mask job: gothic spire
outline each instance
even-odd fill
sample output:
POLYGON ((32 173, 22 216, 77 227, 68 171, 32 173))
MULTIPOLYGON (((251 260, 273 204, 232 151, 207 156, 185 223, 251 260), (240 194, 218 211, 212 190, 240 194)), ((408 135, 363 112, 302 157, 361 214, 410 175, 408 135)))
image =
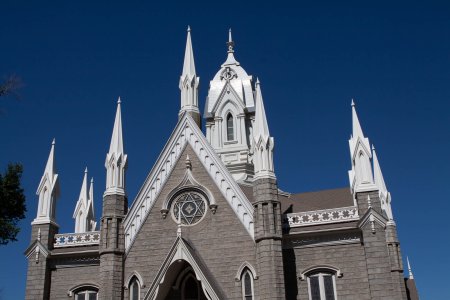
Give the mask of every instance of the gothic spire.
POLYGON ((55 154, 55 139, 53 139, 50 151, 44 172, 42 176, 36 193, 39 197, 39 201, 37 215, 35 219, 32 224, 55 223, 55 207, 57 198, 59 198, 59 192, 60 194, 59 185, 58 174, 56 173, 55 154))
POLYGON ((115 119, 112 136, 110 146, 109 152, 110 154, 115 153, 119 154, 124 152, 123 142, 122 131, 121 107, 121 100, 119 96, 117 103, 117 107, 115 119))
POLYGON ((114 125, 109 151, 106 156, 105 167, 107 170, 107 174, 106 187, 105 194, 125 194, 125 182, 124 178, 125 174, 125 170, 127 167, 127 156, 124 152, 122 129, 121 106, 121 100, 119 96, 117 104, 117 108, 114 125))
POLYGON ((256 92, 255 115, 254 131, 255 139, 258 140, 260 136, 262 138, 264 142, 266 142, 270 135, 264 106, 263 99, 261 91, 259 79, 257 77, 256 86, 255 84, 256 89, 255 94, 256 92))
POLYGON ((350 185, 354 193, 355 192, 373 190, 376 188, 374 184, 371 163, 372 153, 371 155, 369 140, 364 135, 356 111, 354 100, 352 98, 352 135, 349 141, 350 151, 352 163, 352 168, 349 172, 350 185))
POLYGON ((409 277, 409 279, 414 279, 413 272, 412 274, 412 269, 409 261, 409 257, 407 255, 407 262, 409 277))
POLYGON ((187 34, 187 39, 186 44, 184 61, 182 75, 180 76, 184 77, 186 75, 195 76, 196 74, 194 58, 192 45, 191 36, 191 30, 189 26, 188 25, 187 34))
POLYGON ((391 205, 391 199, 389 191, 387 189, 381 169, 375 149, 376 148, 372 145, 373 158, 374 176, 374 182, 377 187, 379 191, 379 195, 381 202, 382 209, 385 211, 387 216, 389 220, 393 220, 393 217, 391 205))
POLYGON ((188 26, 187 33, 187 39, 186 44, 184 61, 182 74, 180 77, 179 86, 181 93, 181 106, 179 115, 181 116, 184 112, 188 112, 193 118, 200 127, 200 115, 198 105, 198 95, 199 79, 196 75, 195 65, 193 51, 191 37, 191 30, 188 26))
POLYGON ((92 214, 94 214, 94 201, 93 203, 94 195, 94 178, 92 177, 90 182, 89 193, 89 201, 90 209, 92 210, 92 214))
POLYGON ((274 178, 275 176, 274 172, 273 157, 274 139, 270 135, 266 116, 264 106, 262 94, 259 80, 257 78, 256 86, 255 115, 255 119, 253 131, 254 143, 254 164, 255 178, 262 177, 270 177, 274 178))

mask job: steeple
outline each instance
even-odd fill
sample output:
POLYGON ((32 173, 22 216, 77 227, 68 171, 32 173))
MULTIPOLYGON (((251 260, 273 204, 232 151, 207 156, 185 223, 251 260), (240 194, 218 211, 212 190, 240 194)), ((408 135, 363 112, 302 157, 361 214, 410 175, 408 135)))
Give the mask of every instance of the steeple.
POLYGON ((191 30, 188 26, 187 33, 187 37, 185 53, 182 75, 180 77, 179 86, 181 93, 181 106, 179 115, 181 116, 184 112, 188 112, 192 116, 200 127, 200 115, 198 105, 198 92, 199 82, 200 78, 196 76, 195 64, 194 59, 191 37, 191 30))
POLYGON ((352 98, 352 131, 353 133, 349 141, 352 164, 352 168, 349 172, 350 183, 353 193, 377 189, 376 188, 373 179, 371 161, 372 156, 371 154, 369 140, 364 136, 356 111, 354 100, 352 98))
POLYGON ((88 171, 87 167, 86 167, 78 200, 76 204, 73 216, 75 220, 75 233, 81 233, 95 230, 96 223, 95 221, 93 209, 93 180, 91 180, 91 184, 88 190, 88 171))
POLYGON ((59 180, 58 174, 56 173, 55 156, 55 139, 53 139, 49 155, 45 169, 37 190, 35 195, 39 196, 39 201, 37 215, 32 224, 43 224, 52 223, 56 226, 55 219, 55 211, 56 201, 59 197, 60 193, 59 180))
POLYGON ((106 156, 105 167, 107 171, 107 175, 106 186, 105 194, 125 194, 125 171, 127 167, 127 156, 124 152, 123 138, 122 133, 121 106, 121 100, 119 96, 117 104, 117 108, 113 131, 109 151, 106 156))
POLYGON ((379 195, 381 203, 381 206, 386 215, 390 221, 393 221, 393 217, 391 205, 391 197, 389 192, 387 189, 379 163, 377 155, 375 149, 376 148, 372 145, 373 158, 374 176, 374 182, 377 187, 379 191, 379 195))
POLYGON ((408 274, 409 274, 408 277, 410 279, 414 279, 413 272, 412 274, 412 269, 409 261, 409 257, 407 255, 407 260, 408 274))
POLYGON ((255 178, 266 177, 270 177, 275 178, 273 160, 274 139, 270 135, 265 112, 262 94, 259 79, 256 83, 255 120, 253 129, 254 143, 254 162, 255 178))

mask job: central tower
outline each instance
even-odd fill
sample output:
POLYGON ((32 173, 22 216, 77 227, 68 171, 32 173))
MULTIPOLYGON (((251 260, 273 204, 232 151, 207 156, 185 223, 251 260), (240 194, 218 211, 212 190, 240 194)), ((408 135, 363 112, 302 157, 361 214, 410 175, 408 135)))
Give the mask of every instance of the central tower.
POLYGON ((253 179, 254 172, 251 149, 252 149, 252 131, 255 115, 255 103, 254 98, 255 86, 253 77, 244 70, 234 56, 234 44, 230 29, 229 33, 228 48, 228 55, 226 60, 221 66, 221 68, 210 82, 208 94, 205 106, 206 133, 207 139, 237 181, 245 181, 249 182, 253 179))

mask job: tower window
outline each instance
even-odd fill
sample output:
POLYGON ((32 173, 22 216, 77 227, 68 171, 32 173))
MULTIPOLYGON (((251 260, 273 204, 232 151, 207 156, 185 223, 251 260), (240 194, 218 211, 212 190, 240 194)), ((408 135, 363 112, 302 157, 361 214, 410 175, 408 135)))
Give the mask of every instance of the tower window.
POLYGON ((230 112, 227 116, 226 120, 227 128, 227 141, 231 141, 234 140, 234 130, 233 117, 231 113, 230 112))
POLYGON ((309 298, 311 300, 336 300, 335 285, 335 275, 330 273, 319 272, 317 273, 313 273, 308 276, 309 298))
POLYGON ((139 300, 140 298, 140 290, 138 280, 134 277, 130 285, 130 299, 133 300, 139 300))

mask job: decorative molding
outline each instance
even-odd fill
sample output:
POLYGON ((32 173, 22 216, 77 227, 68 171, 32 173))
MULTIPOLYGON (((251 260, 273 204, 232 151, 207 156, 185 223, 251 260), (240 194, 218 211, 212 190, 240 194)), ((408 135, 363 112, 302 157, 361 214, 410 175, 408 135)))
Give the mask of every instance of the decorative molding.
POLYGON ((382 228, 385 228, 388 221, 386 217, 385 217, 380 214, 370 206, 369 205, 369 209, 367 211, 358 223, 358 227, 360 228, 364 227, 367 223, 370 223, 372 233, 376 233, 375 226, 375 222, 379 224, 382 228))
POLYGON ((73 287, 68 290, 67 294, 69 297, 73 297, 74 293, 78 291, 79 290, 94 290, 98 291, 99 289, 99 285, 90 283, 82 283, 84 284, 79 284, 73 287))
POLYGON ((95 245, 99 245, 100 239, 100 231, 91 231, 93 232, 78 233, 74 233, 56 234, 55 237, 54 248, 73 247, 78 246, 95 245))
POLYGON ((344 207, 329 209, 296 213, 291 213, 286 215, 287 222, 290 228, 297 227, 335 223, 347 222, 350 221, 359 220, 358 209, 356 206, 351 206, 349 207, 344 207))
POLYGON ((154 166, 137 195, 124 221, 125 233, 125 243, 126 251, 128 251, 147 216, 153 207, 166 182, 187 144, 189 144, 216 185, 252 238, 254 237, 253 208, 250 202, 235 181, 221 160, 217 155, 200 130, 195 122, 189 114, 185 113, 180 119, 172 134, 154 166))
POLYGON ((307 236, 303 237, 293 238, 287 241, 287 244, 284 245, 284 248, 306 247, 313 247, 335 245, 358 243, 361 241, 361 236, 359 232, 353 232, 343 233, 339 233, 323 235, 307 236))
POLYGON ((303 270, 300 274, 300 280, 304 280, 306 279, 308 274, 316 271, 323 270, 327 270, 332 272, 333 273, 339 278, 343 276, 343 274, 340 269, 334 266, 330 265, 313 265, 303 270))
POLYGON ((133 278, 134 277, 136 277, 139 283, 140 288, 145 288, 146 285, 145 284, 142 276, 135 270, 126 278, 124 285, 125 290, 126 288, 127 290, 130 285, 133 278))
POLYGON ((256 270, 251 264, 246 261, 242 263, 238 269, 238 270, 235 276, 235 281, 240 283, 242 275, 246 268, 247 269, 248 269, 252 275, 253 279, 257 281, 258 277, 256 270))

